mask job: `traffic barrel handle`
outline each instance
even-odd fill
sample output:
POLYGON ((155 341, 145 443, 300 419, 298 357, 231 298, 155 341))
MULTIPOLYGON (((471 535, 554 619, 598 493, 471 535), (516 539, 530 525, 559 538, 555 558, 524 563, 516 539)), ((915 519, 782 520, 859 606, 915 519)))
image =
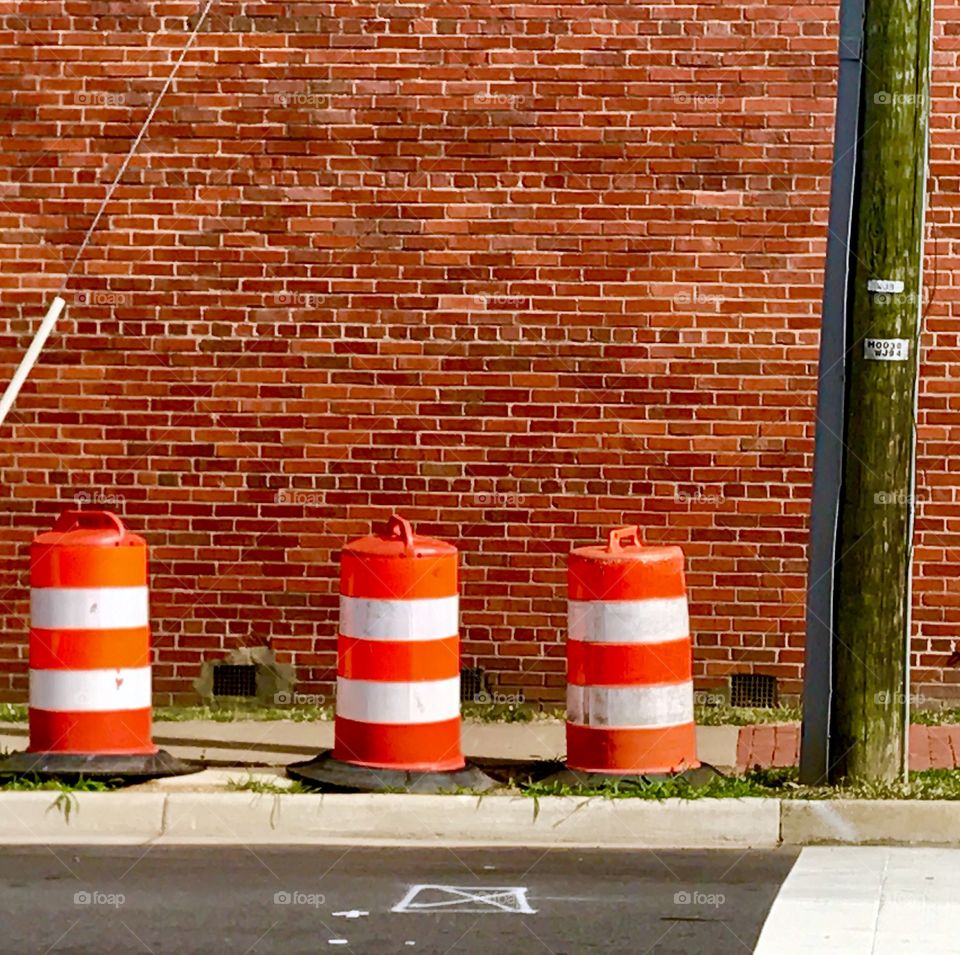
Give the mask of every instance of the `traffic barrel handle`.
POLYGON ((387 538, 397 538, 403 543, 405 552, 409 554, 413 552, 414 536, 413 530, 409 521, 395 514, 390 517, 387 523, 384 534, 387 538))
POLYGON ((103 510, 87 511, 76 509, 64 511, 59 517, 52 528, 54 532, 66 533, 81 528, 91 529, 106 528, 114 528, 121 536, 126 532, 125 528, 119 517, 111 512, 103 510))
POLYGON ((642 542, 640 526, 638 524, 611 529, 608 536, 608 551, 611 553, 617 553, 623 550, 626 543, 632 540, 634 546, 640 546, 642 542))

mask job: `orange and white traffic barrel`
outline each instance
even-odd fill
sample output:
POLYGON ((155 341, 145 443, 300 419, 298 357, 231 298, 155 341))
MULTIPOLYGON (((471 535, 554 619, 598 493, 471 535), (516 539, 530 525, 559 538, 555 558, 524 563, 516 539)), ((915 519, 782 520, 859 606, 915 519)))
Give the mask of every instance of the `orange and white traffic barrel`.
POLYGON ((462 769, 465 764, 460 741, 460 720, 458 554, 455 547, 442 541, 415 536, 408 522, 395 516, 388 525, 384 536, 372 535, 348 544, 342 552, 334 758, 350 763, 402 770, 440 772, 462 769))
MULTIPOLYGON (((29 702, 29 748, 11 759, 25 772, 98 774, 98 770, 116 775, 155 776, 185 771, 152 743, 151 658, 146 544, 143 538, 128 532, 118 517, 108 511, 64 511, 50 532, 39 535, 31 545, 30 587, 29 702)), ((2 772, 17 771, 10 759, 0 766, 2 772)))
POLYGON ((458 553, 453 545, 436 539, 415 535, 408 521, 394 515, 382 532, 347 543, 341 554, 337 690, 335 712, 335 742, 331 757, 320 756, 321 774, 308 775, 305 766, 316 768, 317 761, 292 768, 294 775, 348 788, 383 788, 394 785, 423 791, 452 784, 475 786, 488 780, 467 765, 461 750, 458 553))
POLYGON ((571 551, 568 567, 567 716, 567 768, 578 772, 627 775, 677 772, 698 767, 693 702, 692 653, 682 551, 677 546, 642 546, 637 526, 611 530, 607 546, 588 546, 571 551))

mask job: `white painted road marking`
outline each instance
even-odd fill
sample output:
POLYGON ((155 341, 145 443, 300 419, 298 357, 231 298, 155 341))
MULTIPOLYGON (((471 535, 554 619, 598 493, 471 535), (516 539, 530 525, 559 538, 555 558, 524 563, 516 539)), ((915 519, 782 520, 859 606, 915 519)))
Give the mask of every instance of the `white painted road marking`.
POLYGON ((527 889, 522 887, 472 886, 468 887, 430 884, 411 885, 404 898, 392 908, 391 912, 445 911, 450 912, 535 914, 535 910, 530 907, 526 897, 527 889))
POLYGON ((957 935, 960 922, 960 894, 957 890, 957 872, 960 865, 960 849, 881 847, 836 847, 804 848, 773 903, 753 955, 808 955, 817 951, 850 955, 955 955, 960 952, 960 940, 957 935))

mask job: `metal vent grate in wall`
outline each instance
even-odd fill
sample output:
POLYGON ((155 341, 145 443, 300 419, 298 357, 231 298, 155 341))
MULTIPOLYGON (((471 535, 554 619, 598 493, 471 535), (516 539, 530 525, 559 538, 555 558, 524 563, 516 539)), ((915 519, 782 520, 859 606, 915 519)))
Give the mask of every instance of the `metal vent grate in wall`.
POLYGON ((483 669, 479 667, 472 668, 461 668, 460 673, 460 702, 472 702, 486 692, 486 688, 483 669))
POLYGON ((757 674, 735 674, 730 677, 730 705, 736 707, 771 708, 777 706, 777 680, 773 676, 757 674))
POLYGON ((217 664, 213 669, 213 692, 215 696, 255 697, 257 693, 257 665, 217 664))

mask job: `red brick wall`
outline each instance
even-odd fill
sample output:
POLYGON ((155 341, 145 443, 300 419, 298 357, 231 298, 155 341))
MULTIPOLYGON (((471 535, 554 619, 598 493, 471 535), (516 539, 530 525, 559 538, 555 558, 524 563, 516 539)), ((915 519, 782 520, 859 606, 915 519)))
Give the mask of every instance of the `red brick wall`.
MULTIPOLYGON (((188 696, 202 660, 266 642, 298 669, 302 690, 323 691, 335 674, 336 550, 393 510, 462 547, 464 663, 492 670, 501 690, 543 700, 563 696, 564 553, 622 522, 640 522, 648 541, 681 543, 687 554, 700 687, 723 686, 730 672, 776 673, 786 694, 798 692, 820 292, 830 168, 836 46, 835 5, 748 3, 229 3, 218 0, 67 289, 68 310, 1 436, 0 695, 22 700, 26 687, 27 543, 79 494, 117 510, 152 546, 157 694, 188 696)), ((0 369, 8 379, 193 22, 196 3, 68 4, 24 1, 0 12, 0 369)), ((957 233, 956 28, 960 3, 939 4, 931 229, 938 238, 937 291, 928 321, 921 447, 922 483, 915 622, 921 683, 957 682, 939 670, 960 617, 952 565, 960 540, 955 366, 958 326, 951 268, 957 233)))

